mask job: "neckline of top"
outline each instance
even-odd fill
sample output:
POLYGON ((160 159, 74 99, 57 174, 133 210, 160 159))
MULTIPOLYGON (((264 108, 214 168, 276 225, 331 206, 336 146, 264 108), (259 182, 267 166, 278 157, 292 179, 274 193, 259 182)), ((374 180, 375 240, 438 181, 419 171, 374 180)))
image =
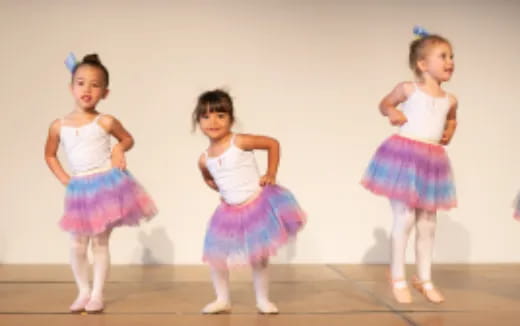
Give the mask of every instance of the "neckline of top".
POLYGON ((63 118, 62 121, 61 127, 65 127, 75 129, 80 129, 86 127, 95 123, 98 121, 102 114, 97 114, 96 117, 89 122, 85 124, 79 126, 75 126, 65 125, 63 123, 63 118))
POLYGON ((421 89, 416 83, 415 86, 416 91, 417 91, 431 98, 436 99, 448 99, 448 94, 446 91, 445 94, 442 96, 434 96, 421 89))

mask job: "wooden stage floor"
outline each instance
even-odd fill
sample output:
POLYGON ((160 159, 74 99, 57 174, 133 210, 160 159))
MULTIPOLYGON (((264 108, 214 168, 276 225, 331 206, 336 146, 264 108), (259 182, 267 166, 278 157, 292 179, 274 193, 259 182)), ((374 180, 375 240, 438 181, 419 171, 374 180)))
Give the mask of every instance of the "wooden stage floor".
MULTIPOLYGON (((492 264, 488 265, 435 265, 434 274, 436 283, 446 296, 447 301, 439 305, 431 304, 413 290, 414 303, 406 305, 393 302, 386 280, 386 265, 271 265, 271 297, 281 310, 279 315, 266 316, 257 314, 249 269, 232 270, 231 294, 233 301, 232 314, 208 316, 199 314, 201 308, 214 298, 207 267, 200 265, 195 266, 175 265, 133 266, 113 266, 106 288, 106 311, 99 315, 71 315, 67 309, 77 293, 68 265, 0 265, 0 325, 43 326, 97 326, 170 325, 209 326, 240 325, 301 326, 305 325, 320 326, 350 325, 359 326, 381 325, 385 326, 412 325, 438 326, 465 325, 477 326, 484 325, 503 326, 520 325, 520 264, 492 264)), ((409 265, 409 276, 414 271, 409 265)))

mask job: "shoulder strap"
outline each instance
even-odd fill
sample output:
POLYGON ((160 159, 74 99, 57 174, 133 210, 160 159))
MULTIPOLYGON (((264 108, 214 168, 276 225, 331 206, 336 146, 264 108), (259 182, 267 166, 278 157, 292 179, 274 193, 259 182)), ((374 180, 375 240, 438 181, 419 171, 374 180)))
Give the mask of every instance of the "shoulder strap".
POLYGON ((93 122, 97 122, 101 117, 101 116, 105 115, 103 113, 99 113, 95 118, 93 121, 93 122))

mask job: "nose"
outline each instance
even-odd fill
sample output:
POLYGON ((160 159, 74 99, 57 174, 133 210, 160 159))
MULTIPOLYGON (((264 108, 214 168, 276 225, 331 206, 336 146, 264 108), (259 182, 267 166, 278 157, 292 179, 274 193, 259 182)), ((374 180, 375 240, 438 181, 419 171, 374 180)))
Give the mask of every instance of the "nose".
POLYGON ((210 123, 213 125, 217 122, 217 118, 215 114, 211 114, 210 117, 210 123))

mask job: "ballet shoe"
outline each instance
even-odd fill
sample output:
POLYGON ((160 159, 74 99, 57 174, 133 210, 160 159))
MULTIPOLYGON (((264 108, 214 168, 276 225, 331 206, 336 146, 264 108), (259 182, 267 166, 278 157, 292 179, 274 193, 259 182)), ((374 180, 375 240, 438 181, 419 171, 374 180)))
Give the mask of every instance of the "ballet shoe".
POLYGON ((416 276, 414 276, 412 280, 412 284, 414 288, 424 296, 426 297, 426 299, 433 303, 439 304, 445 301, 445 299, 438 289, 433 285, 432 281, 428 280, 426 281, 422 281, 416 276))
POLYGON ((74 302, 70 305, 69 309, 71 313, 78 313, 83 312, 90 299, 90 297, 88 296, 78 296, 74 302))
POLYGON ((201 312, 204 314, 222 314, 231 312, 231 305, 229 302, 216 300, 208 304, 203 308, 201 312))
POLYGON ((391 279, 389 280, 392 293, 394 298, 398 303, 407 304, 411 303, 412 299, 410 291, 407 283, 406 280, 402 279, 391 279))
POLYGON ((85 307, 85 311, 88 313, 99 313, 103 312, 104 308, 103 298, 91 298, 85 307))
POLYGON ((267 301, 259 301, 256 306, 260 314, 277 314, 280 312, 279 311, 275 304, 271 302, 266 300, 267 301))

